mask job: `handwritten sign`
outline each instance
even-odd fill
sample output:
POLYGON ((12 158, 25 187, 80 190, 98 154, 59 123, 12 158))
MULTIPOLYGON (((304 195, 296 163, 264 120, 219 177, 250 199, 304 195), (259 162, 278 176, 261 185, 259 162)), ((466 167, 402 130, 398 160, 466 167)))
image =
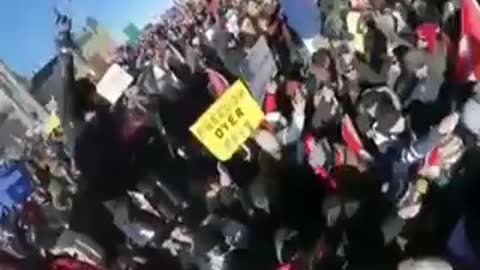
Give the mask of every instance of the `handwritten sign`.
POLYGON ((43 127, 43 134, 46 136, 50 135, 54 130, 61 127, 61 121, 57 114, 53 113, 52 113, 44 120, 43 127))
POLYGON ((252 48, 247 57, 241 69, 243 75, 247 81, 252 92, 257 101, 262 102, 265 94, 267 85, 271 79, 278 71, 273 55, 263 35, 256 43, 252 48))
POLYGON ((106 99, 112 104, 115 104, 120 97, 121 97, 124 92, 130 85, 133 80, 133 77, 117 64, 112 64, 109 68, 105 74, 97 85, 97 92, 106 99))
POLYGON ((354 11, 350 11, 347 15, 346 19, 348 32, 352 34, 353 36, 352 44, 355 50, 360 53, 365 53, 365 44, 364 46, 365 39, 366 27, 364 23, 362 21, 362 16, 360 12, 354 11))
POLYGON ((207 147, 212 154, 222 161, 228 160, 258 127, 261 122, 264 118, 263 112, 244 84, 240 81, 236 81, 204 114, 190 127, 190 131, 207 147))

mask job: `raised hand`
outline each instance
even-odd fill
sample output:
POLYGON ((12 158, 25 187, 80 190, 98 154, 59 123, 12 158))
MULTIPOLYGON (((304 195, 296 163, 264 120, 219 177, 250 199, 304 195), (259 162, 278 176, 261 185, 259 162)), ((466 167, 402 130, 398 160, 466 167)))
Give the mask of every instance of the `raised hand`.
POLYGON ((439 133, 443 135, 447 135, 453 132, 455 129, 459 121, 459 119, 460 117, 458 113, 454 113, 444 118, 439 125, 438 128, 439 133))
POLYGON ((54 12, 56 17, 55 20, 55 24, 59 33, 61 33, 70 32, 72 28, 72 19, 67 16, 63 14, 56 8, 55 7, 54 12))
POLYGON ((303 115, 305 112, 306 104, 306 100, 302 92, 297 91, 295 94, 295 96, 292 101, 292 105, 294 109, 294 113, 303 115))
POLYGON ((71 35, 72 23, 72 19, 58 11, 55 7, 54 12, 56 17, 55 20, 55 25, 57 29, 56 40, 57 45, 62 51, 66 49, 70 49, 74 46, 71 35))

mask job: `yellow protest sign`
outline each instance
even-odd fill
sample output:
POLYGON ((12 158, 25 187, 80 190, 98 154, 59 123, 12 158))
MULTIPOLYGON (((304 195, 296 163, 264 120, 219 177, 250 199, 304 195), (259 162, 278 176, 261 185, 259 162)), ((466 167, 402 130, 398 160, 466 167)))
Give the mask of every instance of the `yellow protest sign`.
POLYGON ((190 127, 190 131, 209 149, 212 154, 222 161, 228 160, 258 127, 264 118, 264 114, 257 102, 252 96, 244 84, 240 81, 236 81, 214 104, 210 106, 206 112, 190 127))
POLYGON ((352 34, 353 36, 352 44, 355 50, 360 53, 363 54, 365 53, 365 35, 367 31, 366 27, 363 21, 362 20, 362 16, 360 12, 354 11, 350 11, 347 15, 346 19, 348 32, 352 34))
POLYGON ((43 126, 43 131, 44 135, 48 135, 52 133, 55 129, 60 127, 61 125, 61 121, 59 117, 55 114, 50 114, 45 120, 43 126))

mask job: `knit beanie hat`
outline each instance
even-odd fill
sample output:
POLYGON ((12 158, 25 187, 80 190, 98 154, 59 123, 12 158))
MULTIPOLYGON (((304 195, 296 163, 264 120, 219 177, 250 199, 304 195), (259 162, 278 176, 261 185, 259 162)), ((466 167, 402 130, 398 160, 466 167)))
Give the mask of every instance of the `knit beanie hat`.
POLYGON ((396 110, 391 104, 379 104, 379 108, 378 106, 376 115, 377 119, 377 125, 375 129, 383 134, 388 134, 395 133, 393 129, 397 123, 401 120, 402 116, 400 111, 396 110))
POLYGON ((416 31, 417 36, 422 38, 426 41, 427 45, 427 49, 430 53, 434 53, 436 49, 437 43, 437 37, 440 31, 440 27, 436 24, 430 23, 425 23, 420 25, 415 29, 416 31))

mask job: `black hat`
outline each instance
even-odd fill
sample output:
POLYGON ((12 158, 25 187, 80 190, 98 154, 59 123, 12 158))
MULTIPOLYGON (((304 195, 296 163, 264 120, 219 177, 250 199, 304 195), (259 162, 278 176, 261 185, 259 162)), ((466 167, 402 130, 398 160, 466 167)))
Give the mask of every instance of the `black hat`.
POLYGON ((327 61, 329 60, 330 56, 328 49, 322 48, 318 50, 312 55, 312 64, 324 66, 327 61))
POLYGON ((393 133, 392 129, 401 119, 402 117, 401 112, 395 109, 392 104, 386 103, 382 103, 378 105, 376 116, 377 122, 376 128, 375 126, 376 131, 380 132, 383 134, 389 134, 393 133))
POLYGON ((337 110, 336 110, 332 108, 336 105, 332 102, 327 102, 323 99, 321 99, 320 103, 313 113, 311 121, 311 125, 314 130, 318 130, 324 127, 333 120, 334 120, 334 116, 337 114, 337 110))

